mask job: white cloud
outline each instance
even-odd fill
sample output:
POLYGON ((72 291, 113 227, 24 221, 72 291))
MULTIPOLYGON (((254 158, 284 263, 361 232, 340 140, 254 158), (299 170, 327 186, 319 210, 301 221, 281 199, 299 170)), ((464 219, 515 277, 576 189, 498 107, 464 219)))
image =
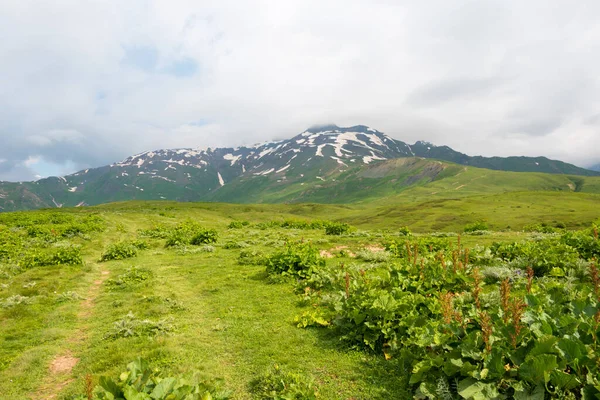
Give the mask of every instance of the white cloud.
MULTIPOLYGON (((60 0, 47 3, 25 0, 0 3, 0 37, 11 39, 0 42, 0 141, 0 158, 15 166, 36 155, 55 163, 73 162, 77 168, 106 164, 144 150, 169 147, 232 146, 291 136, 318 122, 334 122, 340 125, 367 124, 405 141, 426 140, 472 154, 495 155, 545 155, 583 164, 600 159, 597 135, 600 93, 596 76, 600 60, 600 27, 596 22, 600 4, 593 1, 478 1, 440 0, 428 2, 348 0, 264 1, 90 1, 60 0)), ((8 171, 1 169, 0 179, 7 179, 8 171)))

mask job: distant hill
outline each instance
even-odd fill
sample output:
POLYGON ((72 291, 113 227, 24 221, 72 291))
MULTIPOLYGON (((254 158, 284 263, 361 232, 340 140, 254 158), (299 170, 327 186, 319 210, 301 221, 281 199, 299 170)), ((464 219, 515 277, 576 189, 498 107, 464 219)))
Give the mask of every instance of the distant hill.
POLYGON ((544 190, 596 191, 596 179, 585 177, 600 176, 600 173, 542 157, 517 157, 499 158, 471 157, 446 147, 420 142, 410 145, 365 126, 342 128, 333 125, 309 129, 291 139, 238 148, 156 150, 137 154, 112 165, 88 169, 63 177, 51 177, 34 182, 0 183, 0 209, 5 211, 46 207, 80 206, 127 200, 223 201, 232 202, 313 202, 336 203, 359 201, 398 194, 412 188, 448 181, 450 177, 463 186, 445 188, 457 191, 454 195, 477 188, 490 191, 544 190), (534 174, 495 174, 491 172, 473 172, 474 167, 519 172, 529 172, 534 174), (472 182, 464 181, 471 176, 472 182))
POLYGON ((600 172, 600 163, 597 164, 593 166, 589 167, 589 169, 593 171, 597 171, 600 172))

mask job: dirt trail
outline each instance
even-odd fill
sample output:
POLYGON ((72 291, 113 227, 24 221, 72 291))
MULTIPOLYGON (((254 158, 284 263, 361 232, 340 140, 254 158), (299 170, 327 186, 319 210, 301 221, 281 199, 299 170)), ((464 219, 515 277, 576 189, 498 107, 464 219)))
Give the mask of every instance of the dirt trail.
POLYGON ((80 360, 73 353, 71 349, 83 343, 87 340, 87 326, 86 322, 92 315, 95 301, 98 296, 102 284, 109 276, 110 272, 106 270, 100 270, 100 276, 92 284, 87 292, 86 298, 80 303, 80 310, 77 315, 78 319, 77 327, 72 335, 67 338, 63 346, 63 350, 57 353, 49 365, 48 372, 40 388, 29 398, 36 399, 52 400, 56 399, 58 395, 64 388, 75 380, 71 373, 73 369, 80 360))

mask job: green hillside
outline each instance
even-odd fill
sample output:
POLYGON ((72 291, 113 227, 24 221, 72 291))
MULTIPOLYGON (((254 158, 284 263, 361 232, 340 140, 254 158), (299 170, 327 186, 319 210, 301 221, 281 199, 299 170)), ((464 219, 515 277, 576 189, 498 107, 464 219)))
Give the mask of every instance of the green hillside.
POLYGON ((367 166, 353 168, 343 172, 335 170, 306 173, 304 177, 290 176, 284 181, 279 177, 256 177, 240 180, 218 190, 210 196, 210 200, 233 202, 263 202, 267 203, 294 202, 338 203, 339 204, 374 201, 379 202, 418 201, 434 198, 458 198, 475 195, 522 191, 550 191, 600 193, 600 177, 589 177, 540 173, 530 173, 499 171, 465 166, 439 161, 414 157, 396 159, 374 163, 367 166))

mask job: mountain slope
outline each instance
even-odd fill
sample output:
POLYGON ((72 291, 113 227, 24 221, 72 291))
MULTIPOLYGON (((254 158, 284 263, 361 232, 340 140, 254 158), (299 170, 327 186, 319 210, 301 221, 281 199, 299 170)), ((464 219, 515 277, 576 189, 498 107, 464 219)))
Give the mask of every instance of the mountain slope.
POLYGON ((597 164, 593 166, 589 167, 589 169, 593 171, 597 171, 600 172, 600 163, 597 164))
POLYGON ((456 151, 447 146, 436 146, 430 143, 420 141, 412 145, 411 148, 415 156, 429 158, 433 158, 476 167, 497 170, 520 172, 539 172, 557 174, 567 174, 587 176, 598 176, 597 170, 594 171, 556 160, 551 160, 545 157, 523 157, 525 156, 497 157, 470 156, 456 151))
MULTIPOLYGON (((91 205, 115 201, 162 199, 186 201, 269 202, 293 202, 312 201, 330 203, 358 201, 397 194, 410 188, 424 186, 435 180, 442 180, 462 173, 463 168, 457 165, 427 159, 434 158, 471 166, 482 166, 493 169, 587 175, 600 174, 564 163, 543 158, 512 157, 506 158, 470 157, 444 146, 438 147, 421 141, 411 146, 365 126, 341 128, 334 125, 310 129, 288 140, 237 148, 157 150, 141 153, 109 166, 84 170, 68 176, 23 183, 0 183, 0 211, 32 208, 91 205)), ((526 175, 514 174, 508 179, 499 179, 494 190, 548 190, 563 190, 584 191, 596 184, 583 176, 576 177, 542 174, 533 178, 526 175), (539 181, 552 181, 546 187, 539 181)))

